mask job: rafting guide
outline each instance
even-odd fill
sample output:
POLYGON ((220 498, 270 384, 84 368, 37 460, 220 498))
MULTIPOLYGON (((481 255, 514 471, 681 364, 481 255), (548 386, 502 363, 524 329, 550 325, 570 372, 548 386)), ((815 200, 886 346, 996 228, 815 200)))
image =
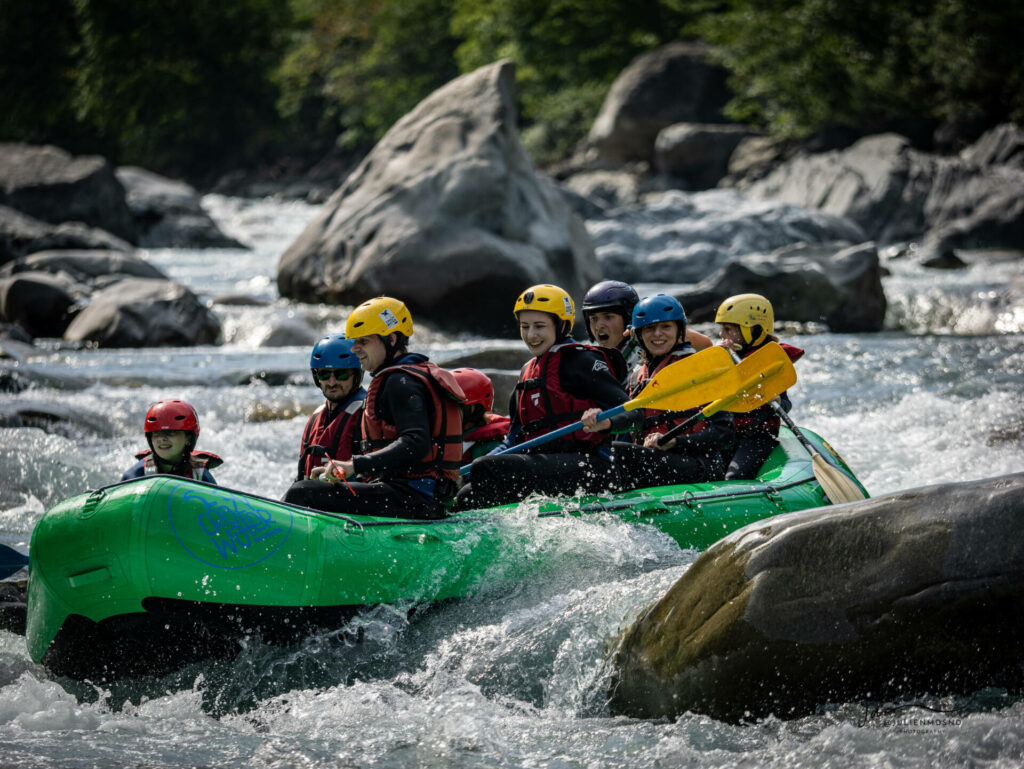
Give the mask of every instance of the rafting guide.
POLYGON ((347 457, 331 456, 327 465, 334 480, 359 479, 345 484, 323 483, 326 467, 308 479, 294 483, 283 498, 286 502, 336 513, 371 515, 389 515, 401 518, 437 518, 445 516, 445 505, 454 494, 462 450, 462 408, 466 398, 455 377, 420 354, 408 352, 408 340, 413 334, 413 320, 404 303, 391 297, 377 297, 358 306, 347 319, 345 335, 362 368, 371 373, 372 380, 366 394, 360 427, 361 437, 358 452, 347 457))

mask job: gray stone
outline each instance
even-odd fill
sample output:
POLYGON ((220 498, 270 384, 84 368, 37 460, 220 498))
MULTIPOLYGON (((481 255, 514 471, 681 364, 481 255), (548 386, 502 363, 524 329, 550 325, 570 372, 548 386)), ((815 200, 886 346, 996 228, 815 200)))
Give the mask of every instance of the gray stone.
POLYGON ((131 243, 137 243, 138 234, 126 202, 124 189, 117 179, 111 166, 103 157, 92 155, 75 157, 54 146, 36 146, 19 143, 0 143, 0 203, 52 224, 75 221, 105 230, 131 243))
POLYGON ((986 132, 973 144, 961 151, 961 157, 965 162, 980 166, 1001 165, 1012 165, 1018 168, 1024 169, 1024 130, 1012 123, 1006 123, 998 126, 986 132))
POLYGON ((597 218, 607 211, 637 204, 640 198, 640 182, 637 175, 624 170, 592 170, 573 174, 564 181, 563 186, 591 202, 598 210, 597 215, 584 214, 585 218, 597 218))
POLYGON ((127 203, 140 233, 140 245, 152 248, 247 248, 242 244, 224 233, 202 207, 200 195, 187 183, 170 179, 141 168, 125 166, 116 169, 116 176, 125 188, 127 203))
POLYGON ((298 318, 273 318, 259 331, 254 340, 256 346, 261 348, 289 346, 312 346, 323 334, 314 328, 305 320, 298 318))
POLYGON ((1024 655, 1024 540, 1019 523, 1024 512, 1024 472, 990 479, 907 490, 837 507, 824 507, 774 518, 742 528, 709 548, 670 590, 627 631, 616 654, 611 706, 614 712, 637 717, 674 717, 691 710, 729 721, 768 716, 791 717, 813 712, 822 705, 864 699, 885 701, 923 694, 969 693, 985 686, 1019 687, 1024 682, 1020 662, 1024 655))
POLYGON ((414 315, 447 328, 472 328, 483 335, 507 327, 507 317, 494 308, 511 307, 518 293, 531 284, 554 282, 576 296, 601 276, 584 224, 552 182, 536 174, 516 132, 513 64, 506 61, 484 67, 443 86, 397 122, 281 257, 277 279, 281 295, 303 301, 354 304, 384 293, 405 300, 414 315))
POLYGON ((26 272, 10 277, 0 278, 0 315, 4 320, 18 325, 34 338, 43 337, 60 337, 71 321, 72 311, 76 301, 74 286, 64 279, 42 272, 26 272))
POLYGON ((661 130, 675 123, 725 123, 722 110, 732 95, 726 84, 726 70, 709 62, 710 49, 706 44, 694 42, 674 42, 636 58, 615 80, 587 137, 587 143, 596 150, 601 161, 614 167, 633 160, 652 161, 656 137, 661 130))
POLYGON ((674 185, 690 190, 698 190, 712 188, 728 174, 730 158, 741 141, 752 136, 752 131, 744 126, 725 124, 676 123, 658 133, 655 143, 654 165, 658 172, 672 179, 674 185))
POLYGON ((881 281, 882 275, 878 253, 872 242, 852 246, 841 244, 801 244, 780 249, 768 255, 753 255, 733 259, 688 292, 673 292, 685 308, 691 322, 713 321, 722 298, 742 293, 757 293, 771 297, 776 320, 824 323, 835 333, 859 333, 881 331, 884 325, 887 303, 881 281))
POLYGON ((94 249, 89 250, 62 249, 37 252, 0 267, 0 275, 12 275, 28 271, 44 272, 56 275, 62 275, 78 283, 94 285, 103 278, 111 276, 167 279, 167 275, 148 262, 133 254, 118 251, 94 249))
POLYGON ((851 220, 778 202, 752 199, 732 190, 713 190, 691 193, 674 190, 647 198, 644 205, 609 213, 605 218, 587 223, 606 277, 632 283, 697 283, 724 266, 729 260, 751 254, 764 254, 798 244, 858 243, 869 240, 863 230, 851 220))
POLYGON ((795 157, 745 189, 749 194, 847 217, 857 222, 876 241, 883 244, 926 238, 927 248, 958 247, 993 247, 1024 248, 1024 218, 1020 192, 1024 187, 1024 170, 1010 165, 979 165, 956 158, 935 155, 914 150, 906 138, 892 133, 866 137, 844 150, 795 157))
POLYGON ((172 281, 142 278, 128 278, 94 293, 88 306, 78 314, 65 332, 64 338, 70 341, 90 342, 102 347, 185 346, 215 343, 220 331, 219 321, 187 288, 172 281))
POLYGON ((103 230, 87 226, 79 222, 65 222, 58 225, 53 225, 34 218, 9 207, 0 205, 0 265, 22 256, 49 249, 104 249, 128 252, 134 250, 131 244, 103 230))

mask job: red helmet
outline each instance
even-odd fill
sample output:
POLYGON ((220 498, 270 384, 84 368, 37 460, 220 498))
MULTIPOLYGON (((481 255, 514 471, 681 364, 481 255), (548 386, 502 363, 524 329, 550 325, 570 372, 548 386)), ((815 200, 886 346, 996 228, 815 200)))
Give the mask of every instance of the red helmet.
POLYGON ((467 405, 481 404, 486 412, 493 408, 494 394, 493 386, 488 376, 474 368, 459 368, 451 372, 467 397, 467 405))
POLYGON ((185 401, 175 399, 161 401, 152 405, 147 412, 144 423, 144 430, 146 434, 163 431, 181 430, 193 433, 194 438, 198 438, 200 430, 197 413, 193 407, 185 401))

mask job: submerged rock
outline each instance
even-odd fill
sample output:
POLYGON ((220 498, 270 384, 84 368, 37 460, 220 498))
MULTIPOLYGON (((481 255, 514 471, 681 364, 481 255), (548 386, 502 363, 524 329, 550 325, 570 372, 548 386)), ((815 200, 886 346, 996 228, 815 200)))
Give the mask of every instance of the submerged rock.
POLYGON ((642 718, 674 717, 691 710, 729 721, 772 714, 785 718, 810 713, 823 704, 862 699, 884 700, 925 693, 970 692, 986 686, 1018 687, 1024 683, 1024 541, 1019 524, 1024 513, 1024 472, 980 481, 923 487, 850 504, 795 513, 745 527, 708 549, 675 585, 628 630, 617 653, 611 703, 614 712, 642 718))

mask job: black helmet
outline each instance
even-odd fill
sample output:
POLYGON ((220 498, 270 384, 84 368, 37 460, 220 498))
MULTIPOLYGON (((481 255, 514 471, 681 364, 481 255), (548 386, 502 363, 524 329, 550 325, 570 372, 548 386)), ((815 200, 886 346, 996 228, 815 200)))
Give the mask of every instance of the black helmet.
POLYGON ((594 342, 594 338, 590 330, 589 321, 591 313, 599 311, 612 311, 622 315, 627 326, 631 322, 633 309, 639 300, 638 294, 629 284, 615 280, 605 280, 594 285, 585 294, 581 307, 588 337, 594 342))

